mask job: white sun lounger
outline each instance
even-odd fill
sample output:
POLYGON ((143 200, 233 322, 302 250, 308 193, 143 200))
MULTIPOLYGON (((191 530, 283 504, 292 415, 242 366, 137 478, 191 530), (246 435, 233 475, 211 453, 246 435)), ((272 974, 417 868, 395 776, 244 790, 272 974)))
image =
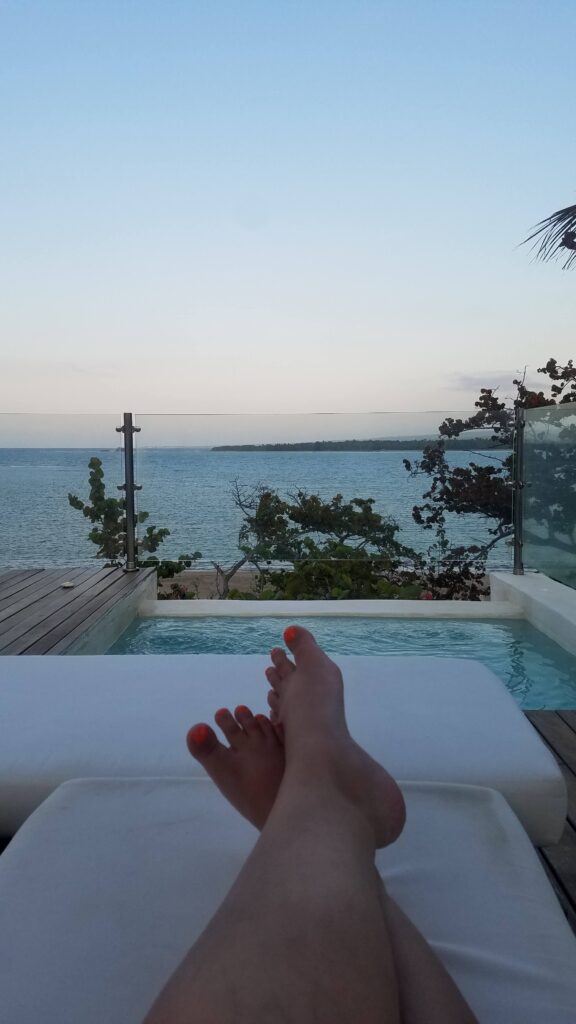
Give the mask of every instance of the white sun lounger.
MULTIPOLYGON (((12 835, 32 811, 62 782, 78 777, 203 776, 203 770, 189 755, 184 744, 187 727, 197 720, 211 721, 218 706, 245 703, 255 710, 267 711, 264 669, 269 660, 260 656, 168 656, 0 657, 0 834, 12 835)), ((548 845, 559 840, 566 814, 566 788, 556 762, 503 685, 487 668, 472 660, 338 656, 345 677, 347 714, 353 736, 398 778, 491 786, 504 795, 537 845, 548 845)))
MULTIPOLYGON (((2 1020, 11 1024, 139 1024, 156 995, 220 903, 256 839, 256 831, 228 806, 209 780, 76 781, 63 785, 31 816, 0 859, 0 983, 2 1020)), ((410 784, 403 786, 408 808, 407 826, 399 841, 376 856, 387 887, 438 952, 482 1024, 569 1024, 576 1008, 576 943, 528 838, 504 799, 493 790, 450 785, 410 784)))

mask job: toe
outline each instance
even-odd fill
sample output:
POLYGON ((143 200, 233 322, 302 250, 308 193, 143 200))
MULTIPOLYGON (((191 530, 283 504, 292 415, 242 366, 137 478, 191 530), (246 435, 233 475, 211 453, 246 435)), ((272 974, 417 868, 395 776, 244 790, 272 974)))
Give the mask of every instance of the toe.
POLYGON ((268 744, 276 747, 278 743, 278 738, 277 733, 270 719, 265 714, 259 714, 255 716, 257 721, 268 744))
POLYGON ((236 721, 231 712, 226 708, 220 708, 215 714, 215 720, 217 724, 222 731, 229 743, 231 747, 235 749, 244 738, 244 734, 243 730, 236 721))
POLYGON ((335 670, 341 676, 339 669, 317 643, 312 633, 300 626, 290 625, 284 632, 284 639, 294 658, 297 667, 312 671, 317 671, 322 668, 331 667, 331 671, 335 670))
POLYGON ((275 689, 279 690, 282 684, 281 678, 279 673, 277 669, 273 667, 268 667, 265 671, 265 675, 271 687, 275 689))
POLYGON ((267 696, 267 700, 270 707, 274 712, 278 713, 279 711, 280 700, 278 695, 273 689, 268 692, 267 696))
POLYGON ((285 652, 282 648, 276 647, 271 650, 271 660, 278 673, 281 680, 283 680, 289 676, 295 669, 295 665, 288 658, 285 652))
POLYGON ((250 709, 244 705, 240 705, 235 708, 234 716, 237 722, 248 735, 257 735, 261 733, 261 730, 257 720, 250 709))
POLYGON ((216 735, 210 726, 205 723, 197 723, 189 729, 187 736, 187 743, 188 749, 194 758, 204 765, 219 759, 222 752, 226 753, 226 749, 218 740, 216 735))
POLYGON ((313 635, 309 631, 302 627, 295 625, 291 625, 285 629, 283 636, 285 642, 290 651, 297 657, 312 647, 317 649, 318 646, 313 635))

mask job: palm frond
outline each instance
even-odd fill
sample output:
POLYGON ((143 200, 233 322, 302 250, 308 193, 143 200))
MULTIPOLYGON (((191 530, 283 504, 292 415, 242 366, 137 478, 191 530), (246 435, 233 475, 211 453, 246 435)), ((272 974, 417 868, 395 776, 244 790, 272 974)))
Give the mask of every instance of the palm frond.
POLYGON ((576 263, 576 206, 570 206, 554 213, 537 224, 533 233, 526 238, 522 244, 531 244, 535 259, 545 261, 564 258, 563 269, 567 269, 576 263))

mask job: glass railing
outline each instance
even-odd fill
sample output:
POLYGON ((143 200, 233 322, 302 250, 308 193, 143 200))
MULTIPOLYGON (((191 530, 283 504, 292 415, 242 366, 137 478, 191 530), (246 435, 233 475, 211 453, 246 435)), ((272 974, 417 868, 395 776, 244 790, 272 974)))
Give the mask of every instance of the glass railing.
POLYGON ((536 570, 572 587, 576 587, 576 405, 568 404, 526 410, 524 438, 524 529, 523 557, 525 570, 536 570))
MULTIPOLYGON (((487 568, 512 568, 512 553, 509 538, 494 543, 494 518, 483 514, 480 494, 477 513, 446 514, 442 542, 449 550, 441 552, 436 531, 417 524, 412 509, 427 503, 423 496, 430 487, 432 476, 407 471, 404 460, 413 466, 421 460, 423 445, 437 437, 437 428, 447 415, 465 420, 472 412, 452 412, 282 415, 134 415, 140 431, 136 438, 136 478, 143 490, 137 494, 138 508, 150 513, 146 524, 171 530, 157 553, 161 558, 176 559, 181 555, 199 553, 186 579, 200 596, 222 592, 223 577, 215 577, 215 562, 223 571, 232 568, 246 552, 246 545, 263 539, 241 533, 259 490, 273 492, 286 502, 300 491, 329 502, 340 493, 345 504, 356 498, 373 499, 375 513, 392 518, 399 526, 394 540, 422 555, 435 544, 434 557, 456 558, 455 547, 488 546, 487 568)), ((446 450, 447 468, 465 467, 471 462, 503 471, 510 450, 490 448, 491 431, 476 430, 461 437, 462 450, 446 450)), ((246 585, 255 560, 249 558, 229 585, 240 590, 246 585)), ((272 548, 274 565, 294 563, 279 542, 272 548)), ((504 499, 508 504, 504 517, 510 535, 511 491, 507 486, 504 499)), ((338 551, 331 549, 330 563, 338 559, 338 551)), ((408 565, 410 558, 400 554, 399 562, 408 565)))
POLYGON ((61 568, 97 564, 95 557, 96 547, 88 538, 92 525, 80 510, 73 508, 68 499, 69 492, 85 502, 89 500, 89 460, 95 457, 101 461, 109 497, 122 497, 116 488, 124 479, 122 460, 122 435, 115 432, 121 417, 110 415, 27 415, 0 414, 0 569, 43 567, 61 568))
MULTIPOLYGON (((372 499, 375 516, 393 520, 394 562, 409 571, 412 553, 457 561, 456 547, 487 546, 487 568, 511 568, 512 554, 508 538, 494 544, 495 517, 483 515, 482 496, 478 492, 477 511, 460 513, 447 512, 440 537, 435 529, 426 529, 414 519, 413 508, 420 505, 425 520, 437 503, 424 497, 434 477, 414 470, 422 458, 422 447, 437 437, 437 427, 447 417, 467 419, 468 411, 414 413, 238 415, 134 415, 140 432, 135 436, 135 482, 143 489, 136 492, 140 561, 150 556, 174 562, 182 555, 189 556, 183 588, 193 596, 217 596, 224 588, 251 589, 256 566, 285 567, 306 561, 307 551, 291 537, 266 534, 260 511, 258 538, 246 531, 246 523, 264 489, 293 510, 297 492, 318 496, 326 509, 338 493, 342 495, 341 515, 360 512, 362 506, 348 506, 353 499, 372 499), (146 551, 148 528, 170 530, 154 551, 146 551), (225 581, 225 574, 244 557, 248 546, 250 555, 236 575, 225 581)), ((67 567, 103 564, 89 535, 95 524, 68 501, 69 493, 78 497, 77 505, 90 504, 89 463, 95 458, 109 498, 122 499, 118 486, 125 481, 120 415, 17 415, 0 414, 0 570, 31 567, 67 567)), ((509 451, 489 448, 490 430, 461 435, 462 450, 449 448, 445 455, 447 471, 471 463, 501 472, 509 451)), ((332 546, 320 548, 331 565, 362 549, 362 537, 346 538, 341 529, 332 546)), ((367 538, 363 551, 383 554, 382 565, 386 565, 386 544, 375 547, 367 538)), ((326 534, 308 532, 312 543, 326 542, 326 534)), ((289 530, 295 520, 284 519, 289 530)), ((167 578, 164 589, 175 582, 167 578)))

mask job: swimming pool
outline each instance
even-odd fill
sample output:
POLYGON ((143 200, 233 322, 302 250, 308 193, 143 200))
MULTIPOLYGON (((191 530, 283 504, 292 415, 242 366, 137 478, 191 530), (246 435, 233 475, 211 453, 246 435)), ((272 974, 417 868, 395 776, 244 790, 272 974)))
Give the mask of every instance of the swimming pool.
MULTIPOLYGON (((576 708, 576 659, 524 620, 493 621, 340 617, 322 616, 311 618, 300 617, 297 622, 312 630, 323 647, 333 654, 386 655, 419 655, 429 657, 452 657, 478 659, 502 679, 521 707, 533 709, 576 708)), ((267 653, 271 647, 282 643, 282 630, 294 620, 275 617, 209 617, 136 619, 107 653, 112 654, 182 654, 191 653, 242 654, 267 653)))

